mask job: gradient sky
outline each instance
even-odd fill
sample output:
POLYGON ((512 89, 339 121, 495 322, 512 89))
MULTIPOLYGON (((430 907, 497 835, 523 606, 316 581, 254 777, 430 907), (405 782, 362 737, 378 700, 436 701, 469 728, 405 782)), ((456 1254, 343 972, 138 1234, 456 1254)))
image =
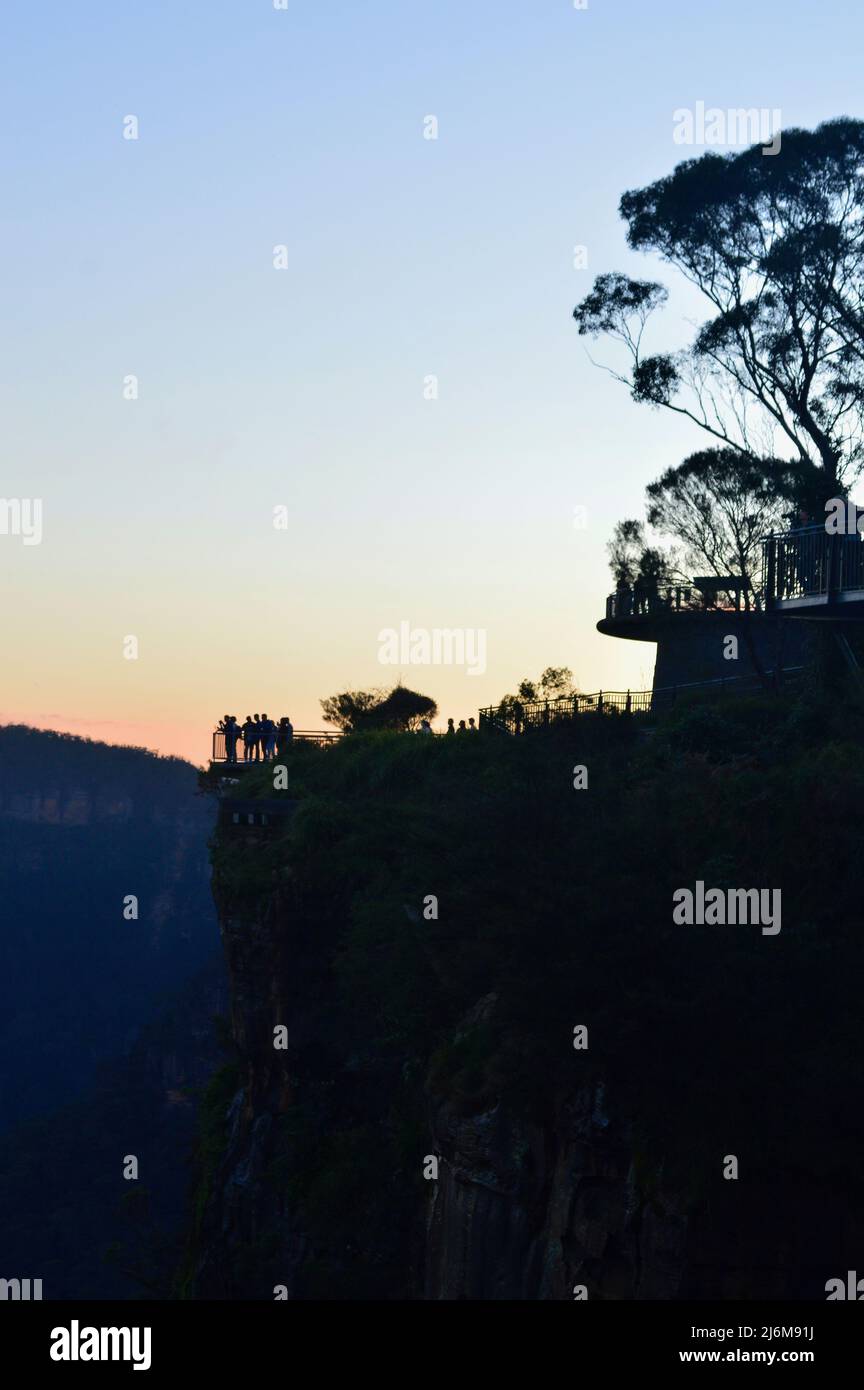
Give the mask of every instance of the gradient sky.
MULTIPOLYGON (((296 728, 322 728, 318 698, 350 686, 391 685, 401 671, 378 663, 378 631, 399 626, 486 629, 489 665, 481 677, 457 668, 402 668, 403 681, 437 697, 442 717, 466 718, 548 664, 571 666, 583 690, 650 686, 654 647, 604 638, 594 631, 610 584, 604 547, 616 519, 641 513, 644 484, 701 443, 699 431, 642 405, 589 361, 570 314, 597 274, 610 268, 655 275, 659 267, 626 251, 619 195, 670 171, 688 151, 673 143, 673 110, 696 105, 780 108, 784 127, 863 113, 861 8, 838 0, 737 0, 712 8, 685 0, 593 0, 581 11, 568 0, 290 0, 284 12, 267 0, 45 1, 5 8, 0 28, 3 164, 4 448, 1 496, 43 499, 42 545, 0 534, 3 664, 0 717, 206 759, 213 720, 224 711, 290 713, 296 728), (140 120, 139 140, 122 139, 124 116, 140 120), (288 270, 273 269, 273 246, 288 246, 288 270), (139 377, 139 400, 123 400, 126 375, 139 377), (423 399, 426 375, 439 376, 439 400, 423 399), (573 245, 587 246, 588 270, 573 269, 573 245), (288 506, 288 530, 273 529, 273 507, 288 506), (123 659, 123 638, 138 637, 139 660, 123 659), (425 116, 438 117, 438 141, 423 139, 425 116), (587 528, 575 529, 574 507, 587 508, 587 528)), ((656 344, 683 340, 699 305, 675 296, 656 344)))

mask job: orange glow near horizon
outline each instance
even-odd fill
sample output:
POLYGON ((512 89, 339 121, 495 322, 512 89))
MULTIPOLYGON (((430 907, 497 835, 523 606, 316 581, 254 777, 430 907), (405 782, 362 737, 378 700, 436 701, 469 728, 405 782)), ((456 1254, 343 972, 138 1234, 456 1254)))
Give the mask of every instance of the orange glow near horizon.
MULTIPOLYGON (((221 673, 219 649, 210 632, 190 637, 185 653, 179 650, 179 633, 154 662, 143 642, 139 661, 126 662, 120 656, 116 639, 98 663, 93 652, 83 666, 76 666, 70 652, 66 674, 60 681, 38 662, 19 692, 31 700, 0 710, 0 724, 17 724, 75 735, 115 745, 130 745, 183 758, 198 767, 210 761, 212 733, 224 713, 235 714, 241 724, 248 713, 267 713, 275 720, 288 714, 296 731, 332 729, 323 720, 319 698, 347 689, 391 689, 398 681, 435 699, 439 710, 432 728, 442 733, 449 717, 466 720, 516 688, 521 677, 537 678, 546 665, 569 665, 581 692, 647 689, 651 687, 655 647, 650 643, 622 641, 600 636, 589 622, 578 665, 552 638, 548 612, 543 626, 520 614, 520 630, 507 635, 501 651, 492 632, 489 641, 489 669, 475 676, 453 666, 411 666, 400 669, 376 664, 375 632, 369 627, 369 651, 364 661, 357 647, 357 629, 345 632, 346 657, 337 643, 318 648, 315 669, 294 670, 287 679, 280 656, 265 641, 245 658, 261 675, 252 680, 232 656, 221 673), (44 691, 56 685, 63 694, 70 713, 44 708, 44 691), (253 687, 271 692, 270 702, 255 698, 253 687), (210 689, 222 689, 222 697, 210 695, 210 689), (282 698, 271 698, 282 689, 282 698)), ((311 643, 298 640, 296 646, 310 651, 311 643)))

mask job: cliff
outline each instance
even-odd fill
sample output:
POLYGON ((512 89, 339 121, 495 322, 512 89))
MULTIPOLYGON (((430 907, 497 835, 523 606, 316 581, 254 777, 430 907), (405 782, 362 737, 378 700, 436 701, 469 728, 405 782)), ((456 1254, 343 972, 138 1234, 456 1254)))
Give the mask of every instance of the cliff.
MULTIPOLYGON (((864 771, 860 713, 804 691, 793 705, 758 699, 681 710, 649 738, 613 716, 583 718, 573 730, 519 739, 362 736, 331 749, 293 749, 289 774, 295 814, 267 830, 222 824, 213 847, 213 886, 229 970, 235 1061, 216 1078, 203 1111, 195 1223, 182 1288, 188 1297, 272 1299, 278 1285, 292 1298, 571 1299, 581 1286, 590 1299, 824 1297, 824 1280, 853 1266, 864 1230, 860 1108, 853 1101, 863 1059, 856 981, 864 960, 856 903, 856 831, 864 771), (672 893, 698 879, 717 886, 782 888, 783 930, 769 937, 757 925, 683 926, 672 922, 672 893), (588 767, 588 789, 573 789, 575 765, 588 767)), ((244 783, 244 795, 273 797, 265 770, 244 783)))
POLYGON ((171 1298, 173 1276, 183 1248, 188 1219, 189 1157, 196 1134, 196 1094, 219 1064, 221 1054, 212 1019, 226 1008, 224 978, 220 963, 197 973, 171 1002, 153 1011, 125 1056, 103 1060, 96 1080, 69 1103, 46 1111, 0 1135, 0 1259, 5 1270, 38 1270, 46 1300, 171 1298), (137 1180, 124 1178, 126 1155, 138 1159, 137 1180))
POLYGON ((197 794, 196 770, 180 760, 22 727, 0 728, 0 900, 4 906, 0 944, 0 1047, 4 1059, 0 1133, 0 1268, 41 1278, 45 1299, 169 1297, 185 1229, 189 1155, 197 1123, 195 1095, 222 1056, 212 1019, 225 1011, 225 980, 210 889, 207 843, 213 820, 213 806, 197 794), (124 1178, 124 1155, 138 1158, 138 1179, 124 1178), (137 898, 137 915, 123 913, 129 894, 137 898))
POLYGON ((3 931, 0 935, 0 1049, 17 1062, 5 1078, 0 1130, 69 1102, 94 1082, 101 1063, 127 1051, 159 1000, 219 955, 219 940, 209 887, 208 843, 214 808, 197 793, 196 769, 178 759, 160 758, 141 749, 109 746, 74 737, 13 726, 0 728, 0 900, 3 904, 3 931))

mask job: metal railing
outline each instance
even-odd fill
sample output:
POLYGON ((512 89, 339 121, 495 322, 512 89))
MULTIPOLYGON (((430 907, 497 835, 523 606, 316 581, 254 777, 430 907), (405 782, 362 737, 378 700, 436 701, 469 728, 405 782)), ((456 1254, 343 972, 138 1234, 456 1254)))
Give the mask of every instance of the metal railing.
POLYGON ((606 620, 659 617, 670 613, 714 611, 725 612, 769 611, 778 603, 788 604, 807 599, 824 599, 826 603, 839 594, 864 591, 864 535, 856 531, 849 534, 829 534, 822 523, 764 537, 762 545, 761 586, 745 595, 743 589, 733 584, 724 591, 722 575, 710 583, 699 581, 689 586, 670 586, 653 589, 638 586, 623 587, 606 598, 606 620), (718 597, 728 592, 729 602, 719 603, 718 597))
POLYGON ((545 701, 517 702, 511 705, 492 706, 479 711, 479 728, 517 734, 571 722, 581 715, 592 713, 603 715, 654 715, 682 701, 703 695, 712 698, 733 694, 763 693, 768 689, 775 691, 797 683, 805 668, 797 666, 775 671, 766 671, 764 680, 757 674, 715 679, 641 691, 602 691, 590 694, 577 694, 545 701))
POLYGON ((864 537, 857 535, 836 538, 845 543, 840 546, 840 552, 841 556, 839 581, 840 589, 846 592, 864 590, 864 537))
MULTIPOLYGON (((237 740, 235 760, 229 760, 226 745, 226 737, 224 732, 214 731, 212 738, 212 754, 211 761, 229 763, 233 766, 250 768, 260 764, 263 760, 263 749, 260 745, 247 751, 241 737, 237 740), (243 755, 248 751, 258 756, 248 758, 243 755)), ((289 743, 293 741, 302 741, 320 744, 331 744, 342 738, 341 732, 317 731, 295 731, 289 743)), ((277 757, 285 750, 280 746, 277 734, 277 757)))
POLYGON ((830 585, 828 536, 823 526, 812 526, 768 537, 763 544, 763 571, 765 591, 769 604, 792 599, 827 595, 830 585))
POLYGON ((642 588, 638 586, 622 587, 606 598, 606 620, 612 620, 639 617, 658 617, 677 612, 703 612, 707 611, 738 612, 758 609, 761 605, 761 592, 753 590, 749 583, 730 576, 728 589, 724 587, 722 580, 712 581, 710 590, 697 584, 661 587, 656 589, 642 588), (720 603, 717 598, 721 594, 728 594, 728 602, 720 603))
POLYGON ((864 537, 856 531, 850 534, 828 534, 822 524, 768 536, 763 543, 763 581, 768 604, 812 598, 823 598, 827 601, 838 593, 864 590, 864 537))
POLYGON ((677 586, 651 590, 634 587, 622 588, 607 597, 606 604, 606 618, 610 620, 640 616, 657 616, 668 612, 691 611, 702 606, 692 586, 677 586))

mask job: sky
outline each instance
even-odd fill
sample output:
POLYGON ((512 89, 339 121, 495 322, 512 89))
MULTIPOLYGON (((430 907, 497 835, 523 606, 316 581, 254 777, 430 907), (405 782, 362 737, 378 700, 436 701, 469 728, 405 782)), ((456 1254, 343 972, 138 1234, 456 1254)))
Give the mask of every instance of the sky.
MULTIPOLYGON (((617 201, 697 153, 674 142, 675 111, 705 106, 779 109, 783 128, 863 113, 861 8, 838 0, 733 0, 718 9, 682 0, 587 0, 396 0, 146 0, 5 6, 0 24, 3 185, 2 499, 42 507, 39 543, 10 521, 0 539, 1 722, 22 722, 207 760, 213 723, 223 712, 289 714, 297 730, 323 728, 319 700, 339 690, 407 684, 437 698, 441 717, 467 718, 550 665, 569 665, 582 691, 651 687, 654 647, 597 634, 610 582, 605 545, 617 519, 642 515, 644 485, 705 442, 695 426, 631 401, 626 389, 590 360, 571 313, 598 273, 616 269, 663 280, 674 291, 652 346, 687 342, 701 310, 667 268, 628 251, 617 201), (382 632, 456 630, 485 645, 485 660, 463 665, 382 664, 382 632)), ((614 364, 612 348, 592 346, 592 357, 614 364)))

